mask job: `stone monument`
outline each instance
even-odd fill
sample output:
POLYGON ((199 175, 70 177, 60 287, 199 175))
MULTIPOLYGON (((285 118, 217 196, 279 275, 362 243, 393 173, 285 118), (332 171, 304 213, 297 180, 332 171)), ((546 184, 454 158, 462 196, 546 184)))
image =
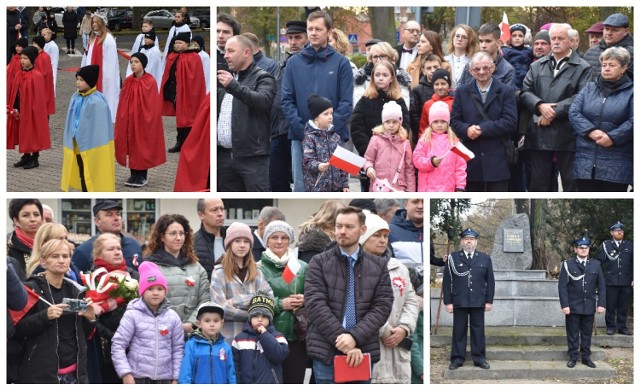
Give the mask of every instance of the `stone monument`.
POLYGON ((496 232, 494 240, 494 245, 491 255, 494 270, 530 270, 533 258, 531 240, 529 221, 528 216, 524 213, 506 217, 501 223, 496 232))

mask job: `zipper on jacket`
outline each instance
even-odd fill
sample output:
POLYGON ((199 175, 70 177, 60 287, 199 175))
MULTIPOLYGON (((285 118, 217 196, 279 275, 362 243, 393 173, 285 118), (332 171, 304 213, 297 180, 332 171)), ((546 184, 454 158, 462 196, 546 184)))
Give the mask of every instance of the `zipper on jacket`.
MULTIPOLYGON (((60 381, 58 377, 58 373, 60 369, 59 362, 60 364, 60 358, 58 353, 59 343, 59 326, 58 319, 55 320, 56 334, 56 354, 58 371, 56 373, 56 379, 60 385, 60 381)), ((51 288, 49 284, 45 278, 45 282, 47 286, 50 296, 51 303, 56 304, 53 299, 51 288)), ((76 341, 77 339, 77 329, 76 331, 76 341)))
POLYGON ((271 371, 272 373, 274 378, 275 384, 279 384, 279 382, 276 374, 274 369, 272 368, 271 367, 271 371))
POLYGON ((211 341, 209 345, 210 351, 209 355, 210 371, 210 384, 215 384, 214 382, 213 363, 213 344, 211 341))

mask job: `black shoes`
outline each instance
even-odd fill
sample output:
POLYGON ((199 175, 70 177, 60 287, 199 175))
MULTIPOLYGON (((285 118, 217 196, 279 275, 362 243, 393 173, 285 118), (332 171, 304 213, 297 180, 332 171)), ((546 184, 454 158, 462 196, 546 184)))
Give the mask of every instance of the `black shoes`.
POLYGON ((574 360, 570 359, 567 363, 567 367, 570 368, 574 368, 576 364, 576 360, 574 360))
POLYGON ((624 335, 633 335, 633 332, 627 329, 623 330, 619 330, 618 333, 624 335))
POLYGON ((24 169, 31 169, 39 167, 39 160, 38 162, 39 153, 32 153, 28 161, 23 166, 24 169))
POLYGON ((23 154, 19 161, 13 164, 13 166, 17 168, 25 166, 29 161, 31 156, 30 154, 23 154))
POLYGON ((586 358, 588 359, 582 359, 582 364, 583 364, 591 368, 596 368, 596 366, 591 359, 586 358))
POLYGON ((451 363, 449 367, 449 370, 454 370, 464 365, 461 363, 457 363, 453 362, 455 363, 451 363))
POLYGON ((474 362, 474 366, 484 369, 490 369, 490 365, 485 361, 484 362, 478 363, 479 362, 474 362))
POLYGON ((607 329, 606 334, 609 335, 613 335, 615 334, 615 330, 609 329, 607 329))

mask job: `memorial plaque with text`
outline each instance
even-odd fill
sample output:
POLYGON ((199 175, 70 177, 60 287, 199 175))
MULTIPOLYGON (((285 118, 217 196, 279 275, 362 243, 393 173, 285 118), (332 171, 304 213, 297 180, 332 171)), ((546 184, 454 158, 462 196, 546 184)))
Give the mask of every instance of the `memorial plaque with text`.
POLYGON ((503 231, 503 251, 506 252, 516 253, 520 253, 524 252, 524 234, 523 229, 506 229, 506 227, 503 231))

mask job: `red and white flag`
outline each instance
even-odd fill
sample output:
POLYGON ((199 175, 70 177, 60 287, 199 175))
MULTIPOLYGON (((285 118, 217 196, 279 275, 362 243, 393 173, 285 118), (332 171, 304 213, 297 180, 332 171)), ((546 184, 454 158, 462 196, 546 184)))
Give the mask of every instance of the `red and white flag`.
POLYGON ((24 288, 27 293, 27 302, 25 306, 21 310, 15 311, 9 309, 9 314, 11 318, 14 325, 16 325, 29 311, 39 300, 41 300, 50 305, 50 303, 43 299, 35 292, 32 289, 25 285, 24 288))
POLYGON ((292 257, 291 257, 287 263, 283 272, 282 275, 283 280, 288 284, 290 284, 293 280, 298 272, 300 270, 301 266, 299 262, 296 258, 292 257))
POLYGON ((475 154, 462 144, 463 143, 459 141, 452 147, 451 151, 457 155, 461 157, 467 162, 475 157, 475 154))
POLYGON ((506 45, 506 43, 511 37, 510 27, 509 24, 506 12, 503 12, 503 18, 502 23, 501 21, 499 25, 501 32, 500 39, 502 43, 506 45))
POLYGON ((329 160, 330 165, 347 172, 353 175, 358 175, 359 171, 364 165, 366 161, 364 158, 338 145, 333 154, 329 160))

